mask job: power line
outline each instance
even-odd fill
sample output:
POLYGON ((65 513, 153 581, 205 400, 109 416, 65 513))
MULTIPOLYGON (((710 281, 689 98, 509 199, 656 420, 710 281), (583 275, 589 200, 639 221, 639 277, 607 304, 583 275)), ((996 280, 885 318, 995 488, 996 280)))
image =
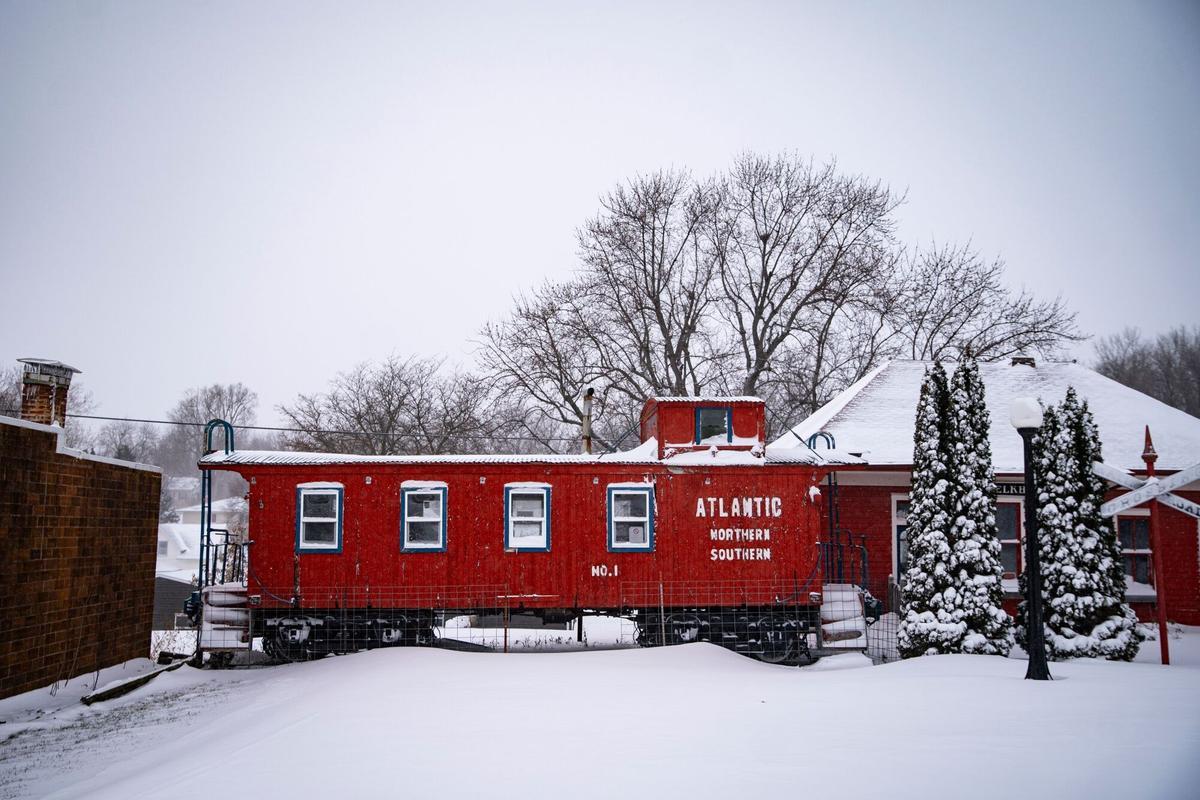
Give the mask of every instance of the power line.
MULTIPOLYGON (((283 427, 234 424, 233 429, 292 433, 337 435, 361 437, 421 438, 419 434, 400 432, 383 432, 293 428, 283 427)), ((168 425, 200 428, 204 428, 207 423, 154 419, 68 413, 64 415, 70 418, 105 421, 168 425)), ((557 441, 570 442, 579 441, 578 437, 535 437, 505 436, 478 434, 446 434, 437 438, 454 439, 487 439, 500 441, 539 442, 557 441)), ((15 411, 7 408, 6 412, 15 411)))

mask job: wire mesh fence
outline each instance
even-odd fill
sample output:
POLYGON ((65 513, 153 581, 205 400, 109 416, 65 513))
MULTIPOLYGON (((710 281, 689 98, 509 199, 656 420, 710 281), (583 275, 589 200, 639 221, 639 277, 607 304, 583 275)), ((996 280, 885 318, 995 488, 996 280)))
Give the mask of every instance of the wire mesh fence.
POLYGON ((434 646, 453 649, 504 652, 663 646, 707 641, 773 663, 809 663, 819 647, 818 594, 803 592, 793 583, 783 581, 631 583, 621 585, 619 606, 598 608, 558 608, 546 606, 546 598, 514 592, 504 584, 427 587, 302 587, 294 597, 288 589, 244 588, 241 599, 230 584, 203 595, 217 604, 204 607, 206 637, 219 650, 249 649, 256 640, 266 654, 276 661, 306 660, 329 654, 396 646, 434 646), (228 608, 240 601, 247 612, 244 624, 228 608))

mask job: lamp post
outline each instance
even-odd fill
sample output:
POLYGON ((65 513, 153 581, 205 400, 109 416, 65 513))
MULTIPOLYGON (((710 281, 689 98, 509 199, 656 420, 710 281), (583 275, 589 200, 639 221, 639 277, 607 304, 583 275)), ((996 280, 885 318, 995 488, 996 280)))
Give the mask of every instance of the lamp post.
POLYGON ((1026 593, 1027 643, 1029 658, 1026 679, 1035 680, 1051 680, 1046 657, 1042 611, 1040 556, 1036 511, 1036 493, 1035 466, 1032 449, 1032 438, 1043 423, 1043 413, 1040 405, 1036 399, 1026 397, 1013 399, 1010 409, 1010 421, 1023 440, 1025 491, 1024 513, 1025 517, 1026 569, 1026 593))

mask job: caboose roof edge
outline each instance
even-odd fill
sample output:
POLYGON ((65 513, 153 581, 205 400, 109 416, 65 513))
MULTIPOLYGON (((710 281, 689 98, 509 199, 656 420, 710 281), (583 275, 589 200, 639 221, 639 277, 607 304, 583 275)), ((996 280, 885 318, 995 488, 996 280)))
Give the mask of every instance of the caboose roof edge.
POLYGON ((229 453, 215 452, 202 457, 198 463, 200 469, 231 468, 243 466, 273 466, 398 464, 487 465, 512 464, 643 465, 732 467, 783 464, 821 466, 851 466, 865 463, 861 458, 836 450, 814 451, 805 447, 767 447, 763 456, 744 450, 703 450, 681 453, 660 459, 656 457, 657 446, 653 439, 632 450, 598 455, 572 454, 507 454, 375 455, 273 451, 236 450, 229 453))

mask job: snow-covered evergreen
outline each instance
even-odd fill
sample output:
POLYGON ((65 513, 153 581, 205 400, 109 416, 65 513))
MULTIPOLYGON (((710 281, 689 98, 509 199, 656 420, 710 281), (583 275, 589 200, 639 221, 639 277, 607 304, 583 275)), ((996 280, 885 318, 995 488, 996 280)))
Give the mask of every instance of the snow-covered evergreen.
POLYGON ((907 658, 928 654, 957 652, 966 627, 952 612, 946 601, 947 594, 953 595, 954 590, 947 566, 951 552, 948 534, 950 526, 949 501, 950 471, 944 431, 948 401, 947 379, 942 364, 936 363, 925 373, 917 409, 912 478, 906 534, 907 544, 907 566, 904 577, 898 634, 898 648, 902 657, 907 658))
POLYGON ((949 534, 951 550, 949 565, 955 593, 947 602, 965 626, 960 652, 993 655, 1007 655, 1013 646, 1012 620, 1003 609, 1001 548, 996 525, 996 494, 989 437, 990 421, 977 361, 968 354, 956 369, 951 382, 946 425, 951 441, 952 522, 949 534))
MULTIPOLYGON (((1131 660, 1136 654, 1140 642, 1134 613, 1125 602, 1125 580, 1118 539, 1112 525, 1099 514, 1105 491, 1104 482, 1092 472, 1091 463, 1101 460, 1101 445, 1093 416, 1071 387, 1060 407, 1047 408, 1043 425, 1035 440, 1035 459, 1039 491, 1038 500, 1039 550, 1041 557, 1043 612, 1048 657, 1055 660, 1078 657, 1104 657, 1116 660, 1131 660)), ((1018 633, 1021 646, 1025 647, 1025 603, 1021 604, 1018 617, 1018 633)), ((1026 593, 1026 575, 1021 574, 1021 590, 1026 593)))

